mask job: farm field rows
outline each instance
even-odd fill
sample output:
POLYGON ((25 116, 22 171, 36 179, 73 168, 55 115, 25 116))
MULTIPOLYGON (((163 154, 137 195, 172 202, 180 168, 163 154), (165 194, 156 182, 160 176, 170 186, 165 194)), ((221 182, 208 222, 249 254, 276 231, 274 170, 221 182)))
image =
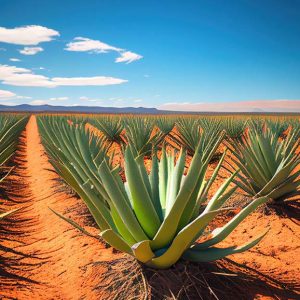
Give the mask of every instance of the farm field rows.
POLYGON ((9 299, 135 299, 230 299, 295 299, 299 298, 300 250, 299 215, 300 167, 299 148, 300 128, 298 116, 183 116, 77 115, 8 115, 2 114, 1 150, 0 247, 0 296, 9 299))

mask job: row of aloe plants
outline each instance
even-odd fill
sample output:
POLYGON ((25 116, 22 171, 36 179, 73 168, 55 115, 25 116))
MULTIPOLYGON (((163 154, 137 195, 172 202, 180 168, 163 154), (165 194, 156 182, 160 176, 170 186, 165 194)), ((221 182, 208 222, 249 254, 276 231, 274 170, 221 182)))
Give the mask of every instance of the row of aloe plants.
MULTIPOLYGON (((215 217, 232 209, 227 204, 229 199, 236 191, 237 187, 234 183, 237 179, 238 170, 234 172, 210 198, 211 188, 225 160, 226 153, 223 154, 212 175, 208 175, 208 165, 223 139, 222 134, 205 133, 204 129, 194 149, 189 167, 186 167, 187 149, 183 144, 179 150, 167 151, 163 145, 161 151, 157 151, 157 146, 166 132, 152 134, 144 139, 143 130, 147 131, 146 123, 140 119, 135 120, 128 131, 128 143, 122 142, 122 149, 125 163, 124 170, 113 164, 113 154, 108 155, 108 148, 112 140, 105 135, 99 136, 91 133, 90 129, 83 124, 66 122, 63 117, 40 116, 37 121, 44 145, 55 170, 83 199, 99 228, 101 237, 113 247, 133 256, 139 261, 153 268, 168 268, 181 259, 200 262, 213 261, 229 255, 245 251, 254 246, 263 238, 267 230, 243 245, 220 248, 219 244, 252 212, 260 205, 268 201, 270 194, 262 195, 256 194, 251 202, 223 226, 210 232, 209 228, 215 217), (151 155, 151 167, 149 172, 145 167, 144 157, 151 155), (125 174, 125 180, 120 175, 123 170, 125 174)), ((58 213, 63 219, 69 220, 58 213)))
MULTIPOLYGON (((129 143, 133 147, 136 156, 141 155, 150 155, 152 147, 158 147, 167 142, 179 150, 182 146, 191 157, 200 143, 201 152, 209 151, 211 145, 223 143, 229 149, 230 157, 227 161, 225 168, 232 172, 240 168, 240 172, 234 182, 250 196, 270 194, 274 201, 281 202, 292 199, 298 196, 300 187, 299 176, 299 155, 296 150, 299 146, 300 128, 298 119, 272 120, 255 119, 244 121, 240 119, 235 120, 230 117, 224 119, 187 117, 177 119, 173 117, 133 117, 124 118, 109 116, 104 116, 92 119, 92 124, 102 132, 103 136, 110 144, 117 143, 123 146, 129 143), (227 132, 232 132, 227 136, 223 126, 226 124, 227 132)), ((222 152, 224 147, 221 147, 222 152)))
MULTIPOLYGON (((23 115, 0 114, 0 184, 8 176, 12 169, 12 167, 4 166, 15 152, 17 148, 18 143, 18 139, 21 133, 24 129, 28 119, 28 117, 23 115)), ((16 209, 4 212, 0 212, 0 220, 16 212, 16 209)))
POLYGON ((131 141, 138 129, 139 136, 143 135, 143 142, 150 144, 154 141, 158 142, 167 137, 173 144, 177 144, 180 148, 183 144, 189 153, 193 154, 200 135, 204 133, 208 135, 213 134, 219 135, 223 132, 225 133, 224 138, 228 140, 232 139, 237 140, 241 139, 244 133, 249 129, 261 132, 265 126, 269 127, 273 133, 280 137, 284 137, 290 130, 298 132, 295 138, 300 138, 299 133, 300 124, 298 119, 294 118, 281 120, 277 119, 249 118, 223 117, 224 118, 214 117, 200 117, 190 116, 186 117, 168 116, 146 116, 142 117, 132 116, 123 116, 105 115, 101 116, 91 117, 85 120, 100 130, 103 134, 112 144, 117 142, 120 146, 131 141))

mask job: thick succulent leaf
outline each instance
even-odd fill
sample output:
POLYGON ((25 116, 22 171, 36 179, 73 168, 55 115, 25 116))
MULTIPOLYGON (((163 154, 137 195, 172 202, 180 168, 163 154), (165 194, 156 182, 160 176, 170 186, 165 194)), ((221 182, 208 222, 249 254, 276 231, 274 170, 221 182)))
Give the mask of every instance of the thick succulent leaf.
POLYGON ((222 185, 217 191, 209 202, 205 209, 206 212, 220 208, 220 204, 218 203, 219 198, 223 195, 229 186, 233 181, 236 175, 239 171, 238 170, 232 174, 222 185))
POLYGON ((155 255, 152 250, 150 246, 150 242, 149 240, 145 240, 135 244, 131 247, 133 253, 137 260, 138 260, 141 262, 146 263, 150 261, 155 255))
POLYGON ((183 258, 190 261, 197 262, 209 262, 224 258, 225 257, 229 255, 230 255, 243 252, 257 245, 264 237, 268 232, 269 230, 268 228, 267 230, 257 237, 256 237, 249 242, 246 243, 240 246, 235 246, 224 248, 211 247, 207 249, 203 250, 194 250, 193 248, 188 250, 183 254, 183 258))
POLYGON ((160 200, 159 185, 159 169, 158 160, 156 154, 157 153, 153 153, 152 160, 152 168, 149 177, 151 188, 151 199, 154 207, 159 218, 162 223, 163 220, 163 216, 161 204, 160 200))
POLYGON ((159 191, 161 206, 164 211, 166 208, 167 189, 168 177, 168 170, 167 161, 166 150, 164 146, 162 149, 162 151, 161 158, 159 164, 159 191))
MULTIPOLYGON (((168 189, 166 205, 166 215, 169 213, 175 201, 177 195, 180 188, 182 176, 184 171, 185 165, 186 152, 182 149, 181 150, 175 167, 171 167, 169 172, 168 173, 168 189)), ((174 163, 173 158, 170 163, 173 165, 174 163)))
POLYGON ((161 256, 153 258, 152 260, 148 262, 148 265, 157 268, 165 268, 169 267, 178 261, 182 255, 185 250, 190 247, 191 243, 195 240, 195 236, 204 229, 207 225, 216 215, 225 210, 218 210, 216 211, 212 211, 201 215, 196 219, 180 231, 176 236, 173 241, 171 245, 161 256))
POLYGON ((212 233, 212 237, 206 241, 198 244, 193 248, 196 250, 207 249, 207 248, 216 244, 220 242, 228 236, 245 218, 259 206, 267 202, 269 198, 267 197, 262 197, 254 200, 238 213, 235 217, 230 220, 227 224, 220 228, 216 228, 212 233))
POLYGON ((132 255, 132 251, 131 248, 124 240, 119 234, 115 233, 112 229, 107 229, 109 230, 102 231, 100 234, 101 237, 109 244, 113 247, 118 250, 132 255))
POLYGON ((197 184, 199 175, 199 171, 202 165, 201 159, 201 155, 198 151, 193 158, 190 168, 176 198, 176 199, 169 213, 165 218, 162 224, 157 233, 153 239, 151 243, 151 248, 155 250, 158 249, 163 248, 170 243, 173 239, 176 233, 180 219, 189 200, 197 184))
POLYGON ((129 146, 125 151, 125 173, 129 188, 132 199, 132 203, 135 214, 144 231, 150 238, 154 237, 161 223, 159 218, 154 207, 151 199, 151 195, 149 195, 148 190, 144 182, 143 177, 140 172, 140 169, 133 156, 129 146))
POLYGON ((110 198, 124 223, 127 227, 130 232, 137 242, 138 241, 148 239, 131 208, 128 204, 126 197, 120 189, 112 174, 107 165, 105 160, 101 165, 99 169, 99 174, 104 186, 106 191, 110 197, 110 198))

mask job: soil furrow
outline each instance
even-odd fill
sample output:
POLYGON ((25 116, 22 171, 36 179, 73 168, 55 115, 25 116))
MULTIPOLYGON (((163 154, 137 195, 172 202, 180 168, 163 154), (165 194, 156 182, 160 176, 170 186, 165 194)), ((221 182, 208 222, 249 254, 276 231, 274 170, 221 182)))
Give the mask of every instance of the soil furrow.
POLYGON ((31 116, 25 130, 22 149, 16 157, 18 164, 13 175, 9 178, 7 183, 11 188, 9 199, 17 202, 17 206, 26 207, 6 222, 11 239, 1 241, 1 256, 7 263, 3 271, 10 275, 1 277, 0 296, 22 299, 93 299, 98 297, 91 290, 100 281, 101 273, 94 283, 89 280, 89 286, 85 283, 86 279, 84 267, 99 259, 104 260, 111 254, 111 249, 105 249, 101 243, 94 239, 84 236, 50 211, 49 207, 55 210, 70 216, 81 224, 84 218, 79 216, 85 208, 80 199, 73 197, 62 191, 58 192, 55 187, 55 181, 57 177, 48 161, 44 148, 41 143, 35 116, 31 116), (16 245, 19 251, 10 251, 6 249, 15 249, 16 245), (19 196, 23 197, 22 203, 19 196), (13 233, 10 229, 17 232, 13 233))

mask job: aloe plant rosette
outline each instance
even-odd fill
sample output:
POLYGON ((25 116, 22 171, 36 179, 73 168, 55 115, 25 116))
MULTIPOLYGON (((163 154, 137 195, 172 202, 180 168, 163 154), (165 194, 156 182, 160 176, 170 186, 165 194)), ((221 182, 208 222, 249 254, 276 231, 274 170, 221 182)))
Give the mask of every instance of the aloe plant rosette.
POLYGON ((286 138, 282 140, 277 132, 265 125, 261 130, 253 127, 249 131, 240 141, 234 141, 227 145, 231 148, 232 156, 228 163, 232 167, 233 173, 236 166, 241 170, 237 177, 236 184, 248 194, 253 196, 258 194, 262 196, 267 195, 272 199, 278 202, 285 201, 300 195, 300 170, 297 169, 300 163, 300 153, 296 153, 297 149, 300 145, 300 141, 295 137, 299 136, 299 129, 291 130, 288 134, 286 138))
POLYGON ((86 130, 56 121, 39 118, 39 124, 41 133, 52 162, 58 172, 77 192, 86 203, 100 229, 102 238, 113 247, 134 256, 138 261, 154 268, 167 268, 173 265, 181 258, 193 261, 211 261, 222 258, 228 255, 244 251, 254 246, 262 239, 266 231, 256 238, 241 246, 235 246, 224 248, 215 247, 218 243, 225 239, 245 218, 261 204, 266 201, 266 197, 256 199, 243 209, 224 226, 214 231, 209 239, 198 242, 199 238, 205 234, 208 225, 214 217, 229 209, 224 207, 226 202, 235 191, 237 187, 230 187, 235 174, 226 180, 206 205, 208 192, 219 170, 224 159, 224 155, 209 180, 205 180, 208 164, 218 145, 211 147, 210 155, 203 156, 198 147, 185 176, 185 162, 186 152, 182 149, 178 155, 167 153, 164 148, 159 161, 155 150, 152 156, 152 167, 149 175, 143 161, 140 157, 135 158, 133 149, 127 145, 124 155, 126 180, 124 184, 119 174, 119 168, 113 168, 106 157, 105 150, 100 148, 96 141, 94 136, 89 136, 86 130), (102 153, 102 161, 98 160, 99 153, 102 153), (61 131, 63 136, 57 137, 61 131))

